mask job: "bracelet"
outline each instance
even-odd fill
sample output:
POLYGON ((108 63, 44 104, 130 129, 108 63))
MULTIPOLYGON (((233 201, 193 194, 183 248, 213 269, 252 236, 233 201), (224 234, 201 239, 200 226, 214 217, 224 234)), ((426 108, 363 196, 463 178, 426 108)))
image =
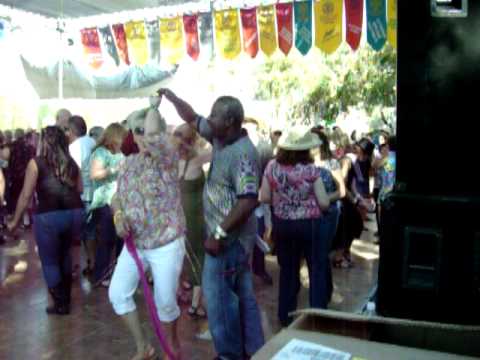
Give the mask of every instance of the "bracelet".
POLYGON ((227 237, 227 234, 220 225, 217 225, 215 229, 215 231, 214 236, 215 240, 221 240, 227 237))

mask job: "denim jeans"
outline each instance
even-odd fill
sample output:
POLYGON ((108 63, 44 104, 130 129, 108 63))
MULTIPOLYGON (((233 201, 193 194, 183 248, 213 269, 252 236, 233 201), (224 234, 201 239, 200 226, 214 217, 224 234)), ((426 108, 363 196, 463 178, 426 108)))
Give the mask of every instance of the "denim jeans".
POLYGON ((58 285, 65 276, 70 276, 72 271, 71 248, 73 237, 80 233, 84 217, 84 209, 73 209, 71 210, 61 210, 38 214, 34 215, 34 221, 33 228, 44 275, 48 287, 52 288, 58 285))
MULTIPOLYGON (((320 222, 320 226, 326 229, 320 229, 322 235, 324 231, 327 244, 327 257, 333 247, 333 243, 337 230, 339 221, 340 211, 339 207, 335 205, 335 206, 330 207, 328 211, 324 212, 320 222)), ((327 268, 327 288, 328 300, 330 301, 331 297, 333 293, 333 281, 331 268, 330 263, 327 268)))
MULTIPOLYGON (((265 255, 258 245, 256 243, 253 250, 252 261, 252 270, 254 274, 258 275, 262 275, 266 273, 265 262, 265 255)), ((259 237, 263 239, 263 237, 265 230, 264 216, 260 217, 257 217, 258 229, 257 233, 259 237)))
POLYGON ((302 258, 304 255, 308 266, 310 286, 309 293, 310 306, 314 308, 327 308, 331 292, 329 282, 331 272, 328 254, 328 227, 324 219, 312 219, 284 220, 273 216, 273 234, 277 249, 277 258, 280 269, 278 317, 282 326, 288 326, 293 319, 287 314, 297 309, 297 296, 301 286, 300 279, 300 267, 302 258))
POLYGON ((246 355, 251 356, 264 345, 264 338, 259 310, 253 289, 252 276, 249 264, 249 255, 238 240, 234 240, 219 256, 215 257, 206 254, 204 263, 203 278, 203 289, 207 304, 208 322, 216 350, 221 359, 240 360, 246 355))

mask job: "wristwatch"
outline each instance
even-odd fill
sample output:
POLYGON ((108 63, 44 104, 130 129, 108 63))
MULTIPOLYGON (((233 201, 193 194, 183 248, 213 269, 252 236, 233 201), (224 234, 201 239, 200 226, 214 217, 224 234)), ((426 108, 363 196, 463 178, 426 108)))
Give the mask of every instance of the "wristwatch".
POLYGON ((213 236, 215 240, 219 241, 225 239, 227 236, 227 234, 220 225, 217 225, 215 229, 214 235, 213 236))

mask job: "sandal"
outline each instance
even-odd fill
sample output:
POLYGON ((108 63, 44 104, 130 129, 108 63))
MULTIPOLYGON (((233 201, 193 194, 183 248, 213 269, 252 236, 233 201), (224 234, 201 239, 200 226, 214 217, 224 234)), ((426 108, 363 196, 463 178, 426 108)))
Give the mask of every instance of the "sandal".
POLYGON ((199 318, 206 318, 207 316, 206 311, 202 308, 204 307, 198 306, 199 307, 190 306, 187 311, 187 312, 191 317, 196 319, 199 318))
POLYGON ((156 358, 156 353, 154 348, 150 345, 146 348, 146 351, 142 354, 137 354, 130 360, 152 360, 156 358))

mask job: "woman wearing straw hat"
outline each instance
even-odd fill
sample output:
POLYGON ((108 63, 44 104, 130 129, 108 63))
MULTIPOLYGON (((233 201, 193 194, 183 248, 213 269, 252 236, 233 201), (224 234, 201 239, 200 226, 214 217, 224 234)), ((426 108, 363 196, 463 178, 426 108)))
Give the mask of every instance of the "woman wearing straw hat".
POLYGON ((260 201, 273 204, 273 237, 276 244, 278 261, 280 268, 279 301, 278 315, 282 326, 287 326, 292 320, 288 313, 296 309, 298 292, 300 288, 300 282, 299 271, 303 254, 308 264, 310 284, 310 307, 326 308, 330 297, 328 283, 329 269, 327 232, 327 227, 322 224, 322 213, 328 209, 331 203, 340 197, 339 191, 327 193, 322 174, 323 169, 316 166, 309 150, 318 147, 321 143, 320 139, 307 128, 302 126, 296 126, 279 138, 277 158, 269 162, 265 171, 260 194, 260 201))

